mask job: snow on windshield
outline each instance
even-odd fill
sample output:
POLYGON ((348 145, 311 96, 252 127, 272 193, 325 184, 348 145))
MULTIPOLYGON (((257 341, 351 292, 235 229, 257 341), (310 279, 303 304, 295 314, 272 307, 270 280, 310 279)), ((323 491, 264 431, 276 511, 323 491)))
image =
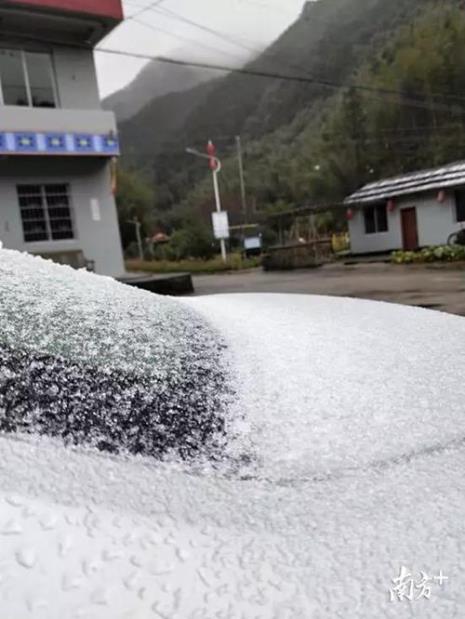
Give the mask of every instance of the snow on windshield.
POLYGON ((225 432, 225 409, 229 396, 227 370, 223 354, 225 346, 217 332, 193 311, 175 301, 131 288, 108 278, 100 277, 24 254, 0 250, 0 431, 34 433, 60 437, 70 444, 88 444, 105 451, 157 455, 172 453, 188 457, 200 452, 219 453, 225 432))

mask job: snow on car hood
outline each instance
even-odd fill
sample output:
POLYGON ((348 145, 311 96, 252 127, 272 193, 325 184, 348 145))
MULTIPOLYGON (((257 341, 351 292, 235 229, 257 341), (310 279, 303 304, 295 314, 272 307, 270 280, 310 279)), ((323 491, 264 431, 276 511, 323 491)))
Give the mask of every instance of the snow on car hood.
POLYGON ((460 346, 465 330, 464 319, 429 311, 357 300, 285 295, 232 295, 165 301, 203 325, 226 345, 221 354, 234 397, 227 402, 227 419, 235 419, 233 439, 223 446, 225 456, 251 455, 243 467, 208 467, 179 460, 166 462, 140 456, 117 456, 78 447, 64 447, 61 440, 11 434, 0 437, 0 608, 7 617, 49 619, 65 617, 195 619, 311 619, 398 617, 446 618, 463 616, 465 607, 463 546, 465 542, 464 511, 465 424, 462 413, 464 356, 460 346), (433 577, 441 570, 450 578, 445 586, 432 586, 431 597, 410 603, 390 602, 389 590, 403 565, 415 575, 422 571, 433 577))

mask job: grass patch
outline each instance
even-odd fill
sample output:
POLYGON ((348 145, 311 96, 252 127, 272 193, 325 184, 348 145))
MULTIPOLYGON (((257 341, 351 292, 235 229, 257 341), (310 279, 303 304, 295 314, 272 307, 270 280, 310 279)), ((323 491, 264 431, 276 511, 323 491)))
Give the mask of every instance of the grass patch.
POLYGON ((148 261, 132 260, 126 261, 126 269, 129 271, 138 271, 150 273, 167 273, 186 272, 194 274, 204 273, 211 274, 230 271, 235 271, 251 269, 261 266, 261 258, 243 258, 238 254, 231 254, 225 264, 220 256, 209 260, 189 259, 178 261, 164 261, 158 260, 148 261))

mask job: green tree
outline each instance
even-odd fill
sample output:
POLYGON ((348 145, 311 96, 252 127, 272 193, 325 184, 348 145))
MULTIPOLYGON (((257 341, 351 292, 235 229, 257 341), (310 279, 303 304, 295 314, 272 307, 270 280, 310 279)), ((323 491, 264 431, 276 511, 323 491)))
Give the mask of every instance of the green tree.
POLYGON ((146 236, 153 231, 154 217, 153 207, 154 197, 154 192, 150 184, 148 184, 142 176, 133 170, 119 169, 117 173, 117 185, 116 202, 123 247, 126 251, 130 245, 136 241, 136 235, 135 226, 128 222, 137 218, 142 224, 142 234, 146 236))

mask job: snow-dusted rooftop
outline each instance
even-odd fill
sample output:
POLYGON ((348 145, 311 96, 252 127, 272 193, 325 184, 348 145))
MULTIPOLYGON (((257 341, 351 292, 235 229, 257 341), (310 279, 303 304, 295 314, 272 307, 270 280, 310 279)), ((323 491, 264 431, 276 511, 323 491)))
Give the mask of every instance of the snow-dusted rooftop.
POLYGON ((457 187, 465 185, 465 160, 436 168, 419 171, 371 183, 366 185, 345 199, 345 205, 374 203, 383 200, 399 196, 419 193, 423 192, 457 187))

